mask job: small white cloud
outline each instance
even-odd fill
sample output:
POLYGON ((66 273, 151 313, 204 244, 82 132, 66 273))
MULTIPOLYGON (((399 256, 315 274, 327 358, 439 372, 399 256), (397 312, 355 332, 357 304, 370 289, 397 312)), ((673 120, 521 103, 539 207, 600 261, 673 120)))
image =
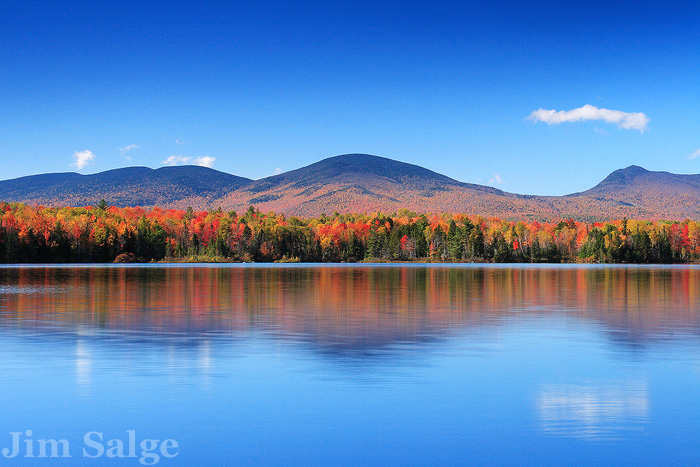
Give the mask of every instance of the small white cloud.
POLYGON ((72 165, 76 167, 78 170, 82 169, 87 166, 90 162, 95 159, 95 154, 91 151, 86 149, 81 151, 75 151, 73 155, 74 161, 72 165))
POLYGON ((488 180, 488 183, 493 184, 502 184, 503 182, 502 178, 499 173, 494 173, 492 177, 488 180))
POLYGON ((188 156, 178 155, 171 155, 162 162, 163 164, 168 166, 185 165, 196 165, 211 168, 213 165, 216 159, 215 157, 207 156, 192 157, 188 156))
POLYGON ((176 138, 175 141, 175 143, 179 145, 184 144, 184 141, 178 138, 176 138))
POLYGON ((208 156, 200 156, 202 157, 197 157, 193 159, 193 163, 196 165, 211 168, 215 162, 216 158, 208 156))
POLYGON ((128 161, 133 161, 133 157, 129 154, 132 151, 140 148, 140 146, 136 144, 129 144, 129 145, 119 148, 119 150, 122 156, 128 161))
POLYGON ((623 129, 637 130, 641 132, 645 131, 650 120, 644 113, 630 113, 621 111, 595 107, 588 104, 578 108, 566 111, 549 110, 541 108, 532 112, 527 118, 534 121, 540 121, 551 125, 569 122, 587 121, 598 120, 614 124, 623 129))
POLYGON ((186 156, 175 155, 171 155, 161 163, 165 165, 171 166, 180 165, 188 164, 191 158, 186 156))
POLYGON ((140 148, 140 146, 136 144, 129 144, 129 145, 119 148, 120 153, 125 154, 129 152, 140 148))
POLYGON ((273 174, 276 175, 280 174, 284 171, 282 169, 278 167, 279 168, 275 168, 273 174))
POLYGON ((698 149, 688 156, 688 159, 694 160, 695 159, 700 158, 700 149, 698 149))

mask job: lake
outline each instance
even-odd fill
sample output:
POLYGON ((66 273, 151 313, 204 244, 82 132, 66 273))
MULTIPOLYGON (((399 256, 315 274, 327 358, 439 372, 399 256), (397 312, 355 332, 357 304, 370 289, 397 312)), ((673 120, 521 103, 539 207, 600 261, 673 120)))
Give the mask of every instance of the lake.
POLYGON ((0 443, 6 457, 12 455, 13 435, 22 441, 17 457, 0 460, 7 465, 137 465, 156 462, 160 465, 419 465, 700 464, 700 266, 410 265, 156 265, 0 266, 0 371, 2 375, 0 443), (36 458, 40 439, 66 439, 71 458, 36 458), (156 444, 139 444, 145 438, 177 442, 156 459, 156 444), (129 454, 130 435, 139 445, 129 454), (34 458, 26 458, 27 445, 32 446, 34 458), (84 459, 82 449, 96 458, 84 459))

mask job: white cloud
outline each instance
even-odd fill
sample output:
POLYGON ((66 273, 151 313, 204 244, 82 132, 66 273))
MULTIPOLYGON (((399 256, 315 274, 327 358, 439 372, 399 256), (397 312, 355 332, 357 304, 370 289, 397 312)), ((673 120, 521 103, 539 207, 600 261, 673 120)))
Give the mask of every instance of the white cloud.
POLYGON ((499 173, 494 173, 492 177, 488 180, 488 183, 493 184, 502 184, 503 182, 502 178, 499 173))
POLYGON ((207 156, 203 156, 195 157, 179 155, 171 155, 162 162, 165 165, 171 166, 182 165, 196 165, 211 168, 213 165, 216 159, 215 157, 207 156))
POLYGON ((700 158, 700 149, 698 149, 688 156, 688 159, 694 160, 695 159, 700 158))
POLYGON ((133 150, 139 149, 140 147, 139 145, 135 144, 129 144, 129 145, 119 148, 120 153, 125 154, 133 150))
POLYGON ((631 113, 615 110, 600 108, 587 104, 581 107, 567 111, 563 110, 559 111, 555 110, 539 109, 532 112, 528 118, 531 120, 544 122, 550 125, 571 122, 595 120, 599 120, 615 124, 619 127, 624 129, 637 130, 642 132, 646 129, 650 119, 643 113, 631 113))
POLYGON ((128 161, 133 161, 133 157, 129 154, 132 151, 140 148, 140 146, 136 144, 129 144, 129 145, 119 148, 119 150, 123 157, 128 161))
POLYGON ((278 167, 279 168, 275 168, 273 174, 276 175, 280 174, 284 171, 282 169, 278 167))
POLYGON ((172 155, 165 159, 162 163, 165 165, 171 166, 187 164, 191 158, 184 156, 172 155))
POLYGON ((211 168, 215 162, 216 158, 208 156, 200 156, 202 157, 197 157, 193 159, 193 163, 196 165, 211 168))
POLYGON ((176 138, 175 141, 175 143, 179 145, 184 144, 184 141, 178 138, 176 138))
POLYGON ((95 154, 91 151, 86 149, 81 151, 74 151, 73 156, 74 161, 72 165, 76 167, 78 170, 82 169, 88 165, 90 161, 95 160, 95 154))

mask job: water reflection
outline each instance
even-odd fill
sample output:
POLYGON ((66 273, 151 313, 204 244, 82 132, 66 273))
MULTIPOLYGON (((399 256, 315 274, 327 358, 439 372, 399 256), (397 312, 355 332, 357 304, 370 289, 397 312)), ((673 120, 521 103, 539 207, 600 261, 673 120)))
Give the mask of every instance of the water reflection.
POLYGON ((76 381, 79 386, 84 387, 89 386, 90 382, 91 360, 90 353, 84 341, 79 338, 76 342, 75 360, 76 374, 76 381))
POLYGON ((649 398, 646 382, 633 382, 629 383, 596 385, 546 385, 541 388, 536 404, 540 421, 544 431, 550 434, 592 440, 612 440, 621 438, 624 431, 642 430, 647 422, 649 413, 649 398))
POLYGON ((578 464, 696 464, 696 447, 689 442, 700 428, 698 402, 700 339, 700 267, 675 267, 381 266, 309 267, 64 267, 0 268, 0 370, 4 378, 0 434, 30 428, 58 437, 64 429, 78 438, 89 429, 121 434, 130 427, 156 438, 174 437, 183 443, 183 456, 174 465, 339 465, 454 465, 458 460, 481 465, 563 464, 575 453, 578 464))
POLYGON ((397 344, 429 342, 468 328, 502 324, 524 316, 538 316, 562 313, 592 323, 599 323, 610 340, 635 350, 654 342, 684 335, 697 335, 700 326, 700 269, 692 267, 672 268, 528 268, 359 267, 143 268, 24 268, 0 269, 0 325, 39 330, 46 327, 101 330, 100 337, 131 339, 156 339, 185 345, 214 337, 243 335, 255 330, 278 339, 304 342, 322 354, 368 357, 397 344))

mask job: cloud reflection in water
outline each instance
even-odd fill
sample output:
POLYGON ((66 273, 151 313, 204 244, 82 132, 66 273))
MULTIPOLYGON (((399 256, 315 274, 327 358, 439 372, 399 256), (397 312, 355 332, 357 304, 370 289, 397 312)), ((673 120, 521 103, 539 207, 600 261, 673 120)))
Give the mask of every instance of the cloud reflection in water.
POLYGON ((647 386, 644 382, 626 382, 621 384, 545 385, 541 388, 536 401, 537 411, 542 430, 546 433, 559 436, 591 440, 612 440, 621 438, 624 431, 635 430, 643 430, 649 418, 649 400, 647 386))

